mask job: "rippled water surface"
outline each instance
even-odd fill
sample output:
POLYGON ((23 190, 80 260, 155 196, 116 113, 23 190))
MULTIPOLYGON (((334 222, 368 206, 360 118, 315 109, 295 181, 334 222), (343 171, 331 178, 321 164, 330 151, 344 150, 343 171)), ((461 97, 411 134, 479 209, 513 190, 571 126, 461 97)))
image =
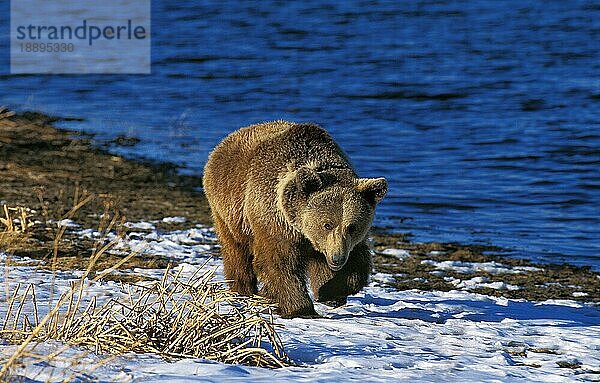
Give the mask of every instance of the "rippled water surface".
POLYGON ((0 103, 17 108, 85 118, 83 122, 63 123, 70 128, 98 133, 100 140, 124 133, 143 139, 135 148, 115 148, 116 151, 184 164, 187 172, 200 173, 210 149, 231 130, 255 122, 277 119, 318 122, 328 129, 348 153, 362 176, 387 176, 392 189, 378 212, 378 225, 413 233, 416 240, 475 242, 503 246, 513 254, 543 260, 600 266, 600 6, 594 1, 523 2, 519 1, 391 1, 213 2, 173 0, 153 4, 153 74, 149 76, 98 75, 64 76, 0 76, 0 103))

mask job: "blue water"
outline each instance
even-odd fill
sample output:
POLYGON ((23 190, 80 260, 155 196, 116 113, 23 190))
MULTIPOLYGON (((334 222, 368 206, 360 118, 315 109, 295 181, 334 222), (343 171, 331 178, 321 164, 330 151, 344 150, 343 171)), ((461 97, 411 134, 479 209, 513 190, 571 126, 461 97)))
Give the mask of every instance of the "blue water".
MULTIPOLYGON (((566 262, 600 268, 600 5, 594 1, 391 1, 213 2, 174 0, 153 3, 153 75, 10 76, 6 72, 0 76, 0 103, 18 109, 85 118, 83 122, 62 123, 67 128, 97 133, 100 141, 123 133, 143 140, 134 148, 114 148, 120 153, 176 162, 187 172, 200 174, 209 150, 232 129, 256 122, 277 119, 320 122, 347 151, 362 176, 387 176, 391 192, 378 211, 377 224, 401 232, 411 232, 417 241, 453 241, 491 244, 506 248, 509 254, 550 262, 566 262)), ((5 52, 7 27, 3 20, 1 51, 5 52)))

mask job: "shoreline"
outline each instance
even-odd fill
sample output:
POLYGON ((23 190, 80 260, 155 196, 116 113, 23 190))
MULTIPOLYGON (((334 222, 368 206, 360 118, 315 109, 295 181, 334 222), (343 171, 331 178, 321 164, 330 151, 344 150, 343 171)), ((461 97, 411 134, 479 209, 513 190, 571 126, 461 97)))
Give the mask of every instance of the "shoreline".
MULTIPOLYGON (((97 226, 101 213, 107 209, 115 209, 124 222, 157 221, 157 229, 163 231, 183 230, 200 225, 211 225, 210 212, 204 196, 198 189, 202 177, 178 174, 176 165, 124 158, 110 153, 106 148, 108 144, 135 145, 135 139, 119 137, 101 145, 93 144, 90 135, 56 128, 52 124, 60 119, 33 112, 26 112, 10 116, 0 114, 0 171, 3 175, 0 180, 0 205, 23 206, 34 210, 31 220, 38 222, 20 245, 6 250, 17 257, 28 257, 34 259, 46 259, 51 251, 55 232, 48 223, 60 220, 71 207, 85 196, 93 194, 97 197, 77 211, 75 222, 83 228, 93 228, 97 226), (164 217, 183 217, 186 221, 162 222, 164 217)), ((594 272, 589 268, 564 264, 538 264, 522 258, 503 257, 498 248, 444 243, 415 243, 408 241, 405 234, 391 234, 380 228, 374 227, 372 235, 375 252, 373 272, 394 275, 381 283, 400 290, 446 291, 463 289, 487 295, 529 300, 566 299, 600 303, 600 273, 594 272)), ((65 248, 61 248, 59 267, 67 269, 79 267, 84 263, 91 243, 67 232, 65 248)), ((160 267, 175 261, 166 257, 146 258, 126 263, 121 269, 135 267, 160 267)))

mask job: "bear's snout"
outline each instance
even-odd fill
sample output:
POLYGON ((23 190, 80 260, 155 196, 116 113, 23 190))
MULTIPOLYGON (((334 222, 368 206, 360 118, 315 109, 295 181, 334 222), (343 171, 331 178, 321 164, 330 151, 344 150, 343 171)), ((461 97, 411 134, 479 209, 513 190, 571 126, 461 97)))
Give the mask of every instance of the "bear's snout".
POLYGON ((327 263, 332 271, 338 271, 342 269, 345 265, 348 260, 350 251, 352 250, 352 246, 350 238, 346 237, 340 237, 334 234, 332 238, 339 239, 332 241, 334 246, 328 246, 329 248, 326 253, 327 263))
POLYGON ((346 263, 348 259, 348 254, 346 253, 339 253, 341 254, 336 254, 331 257, 330 262, 328 262, 329 266, 333 271, 337 271, 341 270, 346 263))

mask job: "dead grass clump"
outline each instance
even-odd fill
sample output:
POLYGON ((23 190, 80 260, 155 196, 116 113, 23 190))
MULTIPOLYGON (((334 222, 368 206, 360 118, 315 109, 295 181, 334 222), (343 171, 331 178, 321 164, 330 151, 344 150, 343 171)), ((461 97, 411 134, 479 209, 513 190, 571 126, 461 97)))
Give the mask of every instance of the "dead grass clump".
POLYGON ((241 297, 230 291, 223 282, 214 281, 214 271, 201 267, 193 275, 183 278, 180 273, 166 270, 161 281, 143 286, 135 285, 124 291, 122 298, 112 298, 100 305, 95 298, 85 299, 77 283, 71 283, 70 289, 59 298, 57 304, 42 321, 38 318, 39 306, 33 285, 28 286, 22 294, 18 294, 22 287, 17 287, 10 300, 8 311, 0 331, 0 336, 12 343, 20 344, 26 341, 41 342, 52 339, 63 341, 72 345, 87 346, 97 353, 122 354, 128 352, 151 353, 170 358, 203 358, 222 362, 274 368, 290 365, 274 326, 272 311, 273 307, 259 298, 241 297))
POLYGON ((4 231, 8 232, 24 233, 35 224, 30 220, 31 216, 31 210, 27 208, 19 206, 15 207, 8 207, 7 205, 3 205, 2 208, 4 214, 4 218, 0 217, 0 222, 4 227, 4 231))
POLYGON ((0 208, 0 251, 10 252, 21 243, 27 240, 27 233, 34 224, 31 219, 32 213, 30 209, 21 206, 11 207, 3 204, 0 208))

